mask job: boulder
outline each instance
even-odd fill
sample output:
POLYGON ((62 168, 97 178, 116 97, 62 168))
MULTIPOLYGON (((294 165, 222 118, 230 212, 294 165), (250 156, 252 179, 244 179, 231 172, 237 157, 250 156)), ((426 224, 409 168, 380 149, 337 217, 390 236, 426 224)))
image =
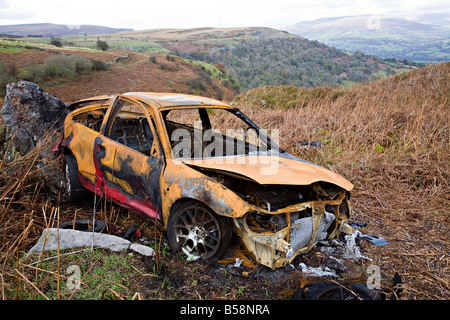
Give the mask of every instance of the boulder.
POLYGON ((53 141, 57 140, 56 131, 61 130, 64 122, 65 117, 68 113, 67 105, 56 97, 46 92, 36 84, 26 81, 20 81, 6 85, 6 93, 3 107, 1 111, 2 116, 6 129, 6 140, 13 138, 12 145, 13 149, 24 155, 31 151, 46 135, 54 135, 53 141))
POLYGON ((113 251, 132 250, 140 254, 147 256, 153 256, 155 253, 153 249, 147 246, 133 243, 126 239, 117 236, 94 232, 90 232, 68 229, 49 228, 44 230, 38 242, 31 248, 27 254, 40 253, 45 250, 62 250, 74 248, 100 248, 106 248, 113 251))
POLYGON ((47 191, 52 195, 56 196, 60 193, 64 178, 62 171, 59 167, 60 163, 59 158, 51 151, 60 136, 59 131, 62 131, 65 117, 69 112, 66 104, 59 99, 48 93, 34 83, 25 81, 20 81, 16 83, 11 83, 6 86, 6 94, 1 114, 4 122, 3 137, 4 142, 0 147, 0 161, 4 160, 8 163, 20 156, 27 159, 22 160, 22 166, 18 165, 12 167, 6 176, 13 177, 23 174, 22 170, 29 164, 40 169, 31 171, 35 174, 27 176, 29 185, 38 182, 43 184, 42 191, 47 191))

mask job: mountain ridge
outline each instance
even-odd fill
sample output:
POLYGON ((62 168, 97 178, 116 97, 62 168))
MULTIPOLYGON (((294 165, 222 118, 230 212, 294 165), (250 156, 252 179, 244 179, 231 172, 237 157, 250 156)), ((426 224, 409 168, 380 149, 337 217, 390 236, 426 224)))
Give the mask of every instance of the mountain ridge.
POLYGON ((418 62, 435 63, 450 61, 450 20, 447 25, 442 24, 445 19, 440 19, 438 24, 423 23, 425 18, 415 21, 396 17, 380 15, 361 15, 357 16, 333 17, 301 22, 280 28, 281 29, 304 37, 309 39, 318 41, 345 51, 354 52, 360 51, 365 53, 383 58, 410 59, 418 62))
POLYGON ((116 28, 94 25, 68 25, 48 23, 33 23, 31 24, 0 25, 0 34, 18 37, 36 36, 39 37, 56 37, 74 35, 84 35, 107 34, 134 30, 130 28, 116 28))

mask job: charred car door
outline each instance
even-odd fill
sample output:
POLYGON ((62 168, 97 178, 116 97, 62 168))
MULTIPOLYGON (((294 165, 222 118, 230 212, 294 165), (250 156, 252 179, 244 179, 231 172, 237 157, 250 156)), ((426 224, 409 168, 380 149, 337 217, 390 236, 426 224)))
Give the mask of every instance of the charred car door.
POLYGON ((145 106, 138 102, 119 96, 113 103, 107 115, 107 120, 102 124, 101 133, 95 140, 93 155, 96 173, 95 193, 104 195, 115 202, 130 210, 145 214, 151 217, 160 219, 161 199, 159 181, 164 161, 152 118, 145 106))
POLYGON ((65 132, 64 134, 66 138, 62 145, 68 148, 75 158, 77 163, 77 166, 85 187, 91 189, 90 185, 94 185, 96 177, 92 154, 93 147, 95 139, 99 136, 103 120, 108 108, 108 104, 99 104, 97 105, 90 105, 79 109, 75 111, 66 119, 65 132))

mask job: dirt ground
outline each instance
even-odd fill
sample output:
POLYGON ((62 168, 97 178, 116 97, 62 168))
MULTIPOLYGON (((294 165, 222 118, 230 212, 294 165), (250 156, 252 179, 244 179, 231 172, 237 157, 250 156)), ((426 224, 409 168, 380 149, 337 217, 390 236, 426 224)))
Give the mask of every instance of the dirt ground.
MULTIPOLYGON (((168 247, 165 232, 151 221, 122 209, 116 208, 106 213, 97 213, 97 219, 104 217, 104 221, 109 220, 107 233, 122 236, 130 226, 136 226, 140 232, 139 236, 134 238, 133 242, 156 247, 156 255, 151 257, 127 251, 115 253, 106 249, 96 249, 103 251, 105 255, 133 256, 130 266, 139 273, 130 274, 129 268, 117 264, 117 268, 122 269, 128 280, 127 293, 118 294, 109 298, 131 298, 130 293, 139 293, 139 298, 147 300, 266 300, 291 300, 297 290, 319 282, 325 282, 329 284, 339 284, 358 283, 366 287, 369 275, 368 268, 386 248, 376 247, 366 240, 358 240, 356 248, 361 251, 362 258, 348 258, 334 254, 327 254, 324 248, 334 249, 332 245, 318 245, 311 251, 296 258, 291 265, 274 270, 258 264, 254 264, 251 254, 246 251, 235 234, 229 247, 220 259, 209 260, 187 261, 182 254, 171 251, 168 247), (301 267, 301 263, 310 268, 319 268, 335 272, 337 276, 321 276, 304 272, 301 267), (236 262, 237 257, 245 261, 237 267, 236 262)), ((60 205, 60 221, 72 221, 76 213, 76 219, 92 219, 92 202, 75 205, 63 201, 60 205)), ((382 270, 380 288, 389 297, 402 298, 394 295, 393 270, 382 270)), ((86 265, 94 264, 93 258, 86 265)), ((64 264, 59 267, 64 271, 66 266, 64 264)), ((28 247, 34 244, 30 242, 28 247)))

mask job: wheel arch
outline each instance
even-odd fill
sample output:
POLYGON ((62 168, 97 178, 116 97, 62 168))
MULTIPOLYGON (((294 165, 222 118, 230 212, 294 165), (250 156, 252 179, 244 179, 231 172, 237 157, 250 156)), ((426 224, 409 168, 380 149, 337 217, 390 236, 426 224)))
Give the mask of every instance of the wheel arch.
POLYGON ((218 216, 222 217, 227 220, 230 220, 236 217, 235 212, 231 206, 227 204, 222 201, 217 201, 213 200, 209 196, 205 198, 199 197, 186 196, 182 196, 175 200, 170 206, 167 214, 163 218, 163 224, 166 228, 170 216, 174 213, 175 210, 179 209, 182 205, 187 204, 194 203, 200 204, 208 208, 218 215, 218 216))

